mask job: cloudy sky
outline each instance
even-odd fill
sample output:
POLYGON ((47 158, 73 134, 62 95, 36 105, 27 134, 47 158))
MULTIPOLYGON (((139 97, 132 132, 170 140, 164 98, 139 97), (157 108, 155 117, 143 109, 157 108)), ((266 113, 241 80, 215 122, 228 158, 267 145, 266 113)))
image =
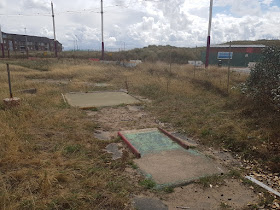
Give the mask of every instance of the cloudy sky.
MULTIPOLYGON (((104 25, 105 47, 108 50, 117 50, 125 45, 126 49, 141 47, 153 44, 158 45, 171 45, 181 47, 205 46, 206 42, 210 0, 104 0, 104 25)), ((211 37, 212 44, 216 44, 236 40, 280 39, 280 0, 214 0, 213 17, 211 37)), ((79 49, 90 50, 100 48, 101 33, 100 0, 53 0, 54 6, 57 35, 57 39, 63 44, 65 50, 70 50, 74 48, 75 40, 78 45, 79 49)), ((50 0, 0 0, 0 23, 4 32, 24 34, 24 28, 27 28, 27 34, 40 36, 53 37, 50 0)))

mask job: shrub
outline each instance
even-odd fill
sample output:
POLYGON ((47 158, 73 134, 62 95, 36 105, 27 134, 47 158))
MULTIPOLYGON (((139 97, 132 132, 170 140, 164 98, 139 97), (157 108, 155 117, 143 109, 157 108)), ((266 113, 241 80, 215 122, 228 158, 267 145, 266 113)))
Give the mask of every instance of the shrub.
POLYGON ((250 76, 247 81, 247 90, 250 96, 252 96, 255 100, 261 104, 273 105, 276 109, 280 110, 280 47, 268 47, 263 51, 263 55, 260 63, 257 64, 251 71, 250 76))

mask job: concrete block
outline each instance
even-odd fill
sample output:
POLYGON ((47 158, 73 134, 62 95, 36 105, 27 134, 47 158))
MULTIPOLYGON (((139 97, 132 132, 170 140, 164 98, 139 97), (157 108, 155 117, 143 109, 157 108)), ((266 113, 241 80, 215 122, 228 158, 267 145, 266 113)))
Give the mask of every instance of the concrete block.
POLYGON ((7 98, 3 99, 5 109, 8 109, 19 106, 20 104, 20 98, 14 97, 12 98, 7 98))

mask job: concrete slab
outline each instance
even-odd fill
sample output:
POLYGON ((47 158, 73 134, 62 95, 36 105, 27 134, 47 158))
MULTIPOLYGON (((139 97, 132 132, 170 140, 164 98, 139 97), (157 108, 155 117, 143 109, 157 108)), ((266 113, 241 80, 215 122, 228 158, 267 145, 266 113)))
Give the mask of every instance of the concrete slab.
POLYGON ((134 207, 135 209, 140 210, 168 210, 168 207, 164 204, 159 199, 144 197, 136 197, 133 199, 134 207))
POLYGON ((221 167, 213 162, 202 154, 196 151, 191 149, 187 150, 179 149, 181 150, 172 150, 162 151, 159 153, 152 153, 145 156, 139 159, 134 160, 135 162, 144 173, 148 177, 152 178, 158 185, 158 187, 173 186, 178 186, 184 184, 189 183, 202 177, 223 173, 225 172, 221 167))
POLYGON ((110 144, 106 146, 106 150, 107 152, 112 154, 112 159, 115 160, 120 159, 122 156, 122 151, 118 149, 118 145, 114 143, 110 144))
POLYGON ((113 92, 98 92, 78 93, 69 93, 65 94, 65 97, 68 102, 71 106, 80 107, 78 108, 86 109, 98 107, 115 106, 123 104, 135 104, 140 103, 140 101, 128 94, 123 92, 117 92, 111 91, 113 92))

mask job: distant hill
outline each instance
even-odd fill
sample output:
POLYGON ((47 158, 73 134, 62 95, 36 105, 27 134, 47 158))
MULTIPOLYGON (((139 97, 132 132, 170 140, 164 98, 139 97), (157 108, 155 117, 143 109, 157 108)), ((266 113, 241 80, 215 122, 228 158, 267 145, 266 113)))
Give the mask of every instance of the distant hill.
MULTIPOLYGON (((116 60, 132 60, 139 59, 143 61, 149 61, 153 62, 158 61, 168 62, 183 64, 188 63, 189 60, 201 60, 201 52, 206 50, 206 47, 191 48, 177 47, 172 46, 168 45, 164 46, 160 45, 149 45, 148 47, 132 49, 133 50, 124 51, 113 53, 111 59, 116 60)), ((280 46, 280 40, 266 40, 248 41, 232 41, 232 45, 257 45, 276 46, 280 46)), ((222 44, 230 44, 228 42, 222 44)))
MULTIPOLYGON (((235 45, 259 45, 274 46, 280 46, 280 40, 269 40, 261 39, 263 40, 249 41, 232 41, 232 44, 235 45)), ((226 42, 228 43, 224 43, 224 44, 228 44, 231 42, 226 42)))
POLYGON ((196 48, 190 48, 176 47, 168 45, 164 46, 160 45, 150 45, 147 47, 134 49, 127 51, 123 51, 115 53, 113 53, 113 57, 120 60, 125 59, 129 60, 133 59, 139 59, 143 61, 153 61, 151 62, 160 61, 168 62, 183 64, 188 63, 189 60, 200 60, 201 51, 206 49, 202 47, 196 48))

